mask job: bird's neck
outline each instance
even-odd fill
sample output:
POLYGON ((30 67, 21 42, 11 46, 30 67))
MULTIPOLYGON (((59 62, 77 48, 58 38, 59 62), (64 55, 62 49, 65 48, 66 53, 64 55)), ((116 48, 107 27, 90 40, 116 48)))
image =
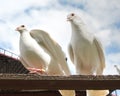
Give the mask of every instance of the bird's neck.
POLYGON ((20 38, 22 39, 20 40, 25 40, 26 41, 30 39, 31 39, 31 37, 30 33, 26 30, 27 31, 22 32, 20 38))
POLYGON ((84 39, 85 39, 91 42, 93 42, 94 36, 94 35, 87 31, 89 30, 87 29, 85 24, 83 23, 84 24, 80 23, 82 24, 77 24, 71 23, 72 29, 72 39, 74 40, 81 39, 79 38, 84 39))
POLYGON ((86 33, 85 24, 77 24, 71 23, 72 29, 72 34, 83 34, 85 31, 86 33))
MULTIPOLYGON (((20 36, 19 43, 20 46, 22 46, 26 48, 29 48, 30 46, 30 49, 32 45, 33 47, 34 42, 33 44, 34 40, 31 36, 29 32, 25 31, 27 32, 22 32, 20 36)), ((21 49, 23 47, 20 47, 20 48, 21 53, 23 49, 21 49)), ((27 50, 28 49, 26 49, 26 50, 27 50)))
POLYGON ((24 30, 19 33, 21 34, 19 35, 24 36, 29 34, 28 30, 24 30))

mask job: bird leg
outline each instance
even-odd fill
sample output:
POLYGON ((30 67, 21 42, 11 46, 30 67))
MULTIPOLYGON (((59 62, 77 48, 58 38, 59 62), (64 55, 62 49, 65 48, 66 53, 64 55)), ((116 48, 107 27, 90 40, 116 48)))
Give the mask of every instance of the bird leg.
POLYGON ((43 74, 47 74, 44 69, 40 68, 42 69, 34 68, 27 68, 30 72, 30 73, 43 74))

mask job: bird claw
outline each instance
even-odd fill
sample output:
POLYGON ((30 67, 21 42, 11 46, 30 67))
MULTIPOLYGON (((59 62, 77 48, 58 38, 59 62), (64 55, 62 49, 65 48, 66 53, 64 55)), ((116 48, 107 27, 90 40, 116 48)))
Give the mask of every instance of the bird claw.
POLYGON ((45 70, 43 69, 31 68, 27 68, 30 72, 31 73, 42 74, 46 74, 45 70))

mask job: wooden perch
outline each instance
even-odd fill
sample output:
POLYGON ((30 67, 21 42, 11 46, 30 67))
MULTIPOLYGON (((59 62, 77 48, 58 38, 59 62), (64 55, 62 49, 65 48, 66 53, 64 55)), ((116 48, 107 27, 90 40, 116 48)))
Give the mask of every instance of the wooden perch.
POLYGON ((102 89, 100 90, 105 89, 120 89, 120 76, 116 75, 114 76, 110 75, 104 76, 93 76, 75 75, 67 77, 65 76, 41 76, 34 74, 0 74, 0 89, 7 90, 32 90, 45 89, 49 90, 66 89, 71 89, 78 90, 95 89, 102 89))

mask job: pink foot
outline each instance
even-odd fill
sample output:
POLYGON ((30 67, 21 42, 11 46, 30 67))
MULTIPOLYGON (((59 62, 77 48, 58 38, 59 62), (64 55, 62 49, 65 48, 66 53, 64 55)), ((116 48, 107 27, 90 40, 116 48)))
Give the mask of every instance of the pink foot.
POLYGON ((27 68, 30 72, 30 73, 43 74, 47 74, 44 69, 31 68, 27 68))

